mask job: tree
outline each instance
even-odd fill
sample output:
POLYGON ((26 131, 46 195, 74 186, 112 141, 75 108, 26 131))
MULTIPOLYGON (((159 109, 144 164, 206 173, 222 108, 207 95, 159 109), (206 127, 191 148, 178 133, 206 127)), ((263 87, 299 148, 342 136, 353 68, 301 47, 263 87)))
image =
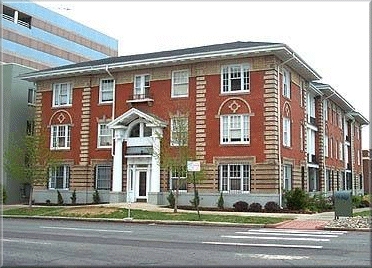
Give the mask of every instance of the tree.
POLYGON ((182 113, 179 111, 175 114, 170 114, 171 120, 169 138, 166 136, 159 137, 160 141, 160 146, 159 150, 153 150, 155 155, 159 160, 160 167, 174 174, 177 179, 175 179, 175 193, 174 212, 177 213, 178 202, 180 183, 182 177, 186 176, 187 172, 187 161, 192 159, 192 153, 188 144, 189 129, 188 128, 188 113, 182 113), (154 151, 159 151, 157 153, 154 151))
POLYGON ((38 134, 32 135, 26 135, 19 141, 11 141, 8 148, 4 152, 4 168, 10 178, 30 185, 30 189, 29 206, 32 207, 33 193, 34 185, 42 185, 47 183, 49 178, 48 169, 54 167, 58 162, 55 154, 51 151, 47 145, 47 139, 40 131, 38 134))

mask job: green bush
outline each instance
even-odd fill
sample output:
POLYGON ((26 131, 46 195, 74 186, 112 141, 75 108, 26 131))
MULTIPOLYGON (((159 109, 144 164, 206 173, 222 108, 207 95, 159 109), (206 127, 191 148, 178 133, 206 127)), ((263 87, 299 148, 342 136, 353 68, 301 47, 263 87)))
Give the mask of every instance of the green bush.
POLYGON ((1 184, 0 183, 0 188, 1 200, 2 204, 5 204, 7 197, 6 191, 3 185, 1 184))
POLYGON ((332 197, 326 197, 322 194, 316 194, 312 197, 308 198, 308 201, 307 208, 312 211, 319 212, 325 211, 329 210, 333 208, 333 204, 332 197))
POLYGON ((167 196, 168 203, 169 201, 169 206, 172 208, 174 208, 175 204, 175 198, 173 193, 174 192, 170 190, 169 193, 168 198, 167 196))
POLYGON ((279 204, 273 201, 270 201, 266 203, 264 207, 264 208, 266 212, 279 212, 280 210, 280 206, 278 205, 279 204))
POLYGON ((303 190, 299 188, 295 188, 294 190, 285 191, 284 196, 286 203, 287 208, 291 210, 302 210, 306 208, 307 204, 308 197, 304 190, 303 190))
POLYGON ((76 198, 77 200, 76 195, 76 189, 74 189, 74 190, 71 197, 70 197, 72 204, 76 204, 76 198))
POLYGON ((57 204, 59 205, 63 205, 64 203, 63 197, 62 196, 60 192, 58 191, 60 190, 57 190, 57 196, 58 194, 57 198, 58 198, 57 204))
POLYGON ((249 205, 248 211, 251 212, 262 212, 262 205, 259 203, 253 203, 249 205))
POLYGON ((248 211, 248 207, 249 207, 248 203, 244 201, 239 201, 235 203, 234 202, 233 206, 235 210, 235 211, 240 212, 246 212, 248 211))
POLYGON ((100 202, 100 198, 98 190, 96 189, 94 193, 93 194, 93 203, 95 204, 99 204, 100 202))
POLYGON ((220 209, 223 209, 224 207, 224 202, 223 193, 221 192, 217 203, 217 207, 220 209))

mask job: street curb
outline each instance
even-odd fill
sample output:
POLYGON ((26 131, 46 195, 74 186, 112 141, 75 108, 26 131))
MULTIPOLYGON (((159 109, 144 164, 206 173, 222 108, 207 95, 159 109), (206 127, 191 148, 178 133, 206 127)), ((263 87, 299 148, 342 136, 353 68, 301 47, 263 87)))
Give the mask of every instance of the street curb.
POLYGON ((371 232, 372 230, 371 228, 351 228, 335 227, 323 227, 323 230, 336 231, 350 231, 367 232, 371 232))
POLYGON ((219 222, 195 221, 182 221, 160 220, 152 220, 128 219, 124 218, 122 219, 100 218, 88 218, 72 217, 50 216, 33 216, 11 215, 2 215, 3 218, 11 218, 34 219, 56 220, 79 221, 104 222, 132 223, 145 224, 182 225, 199 226, 229 227, 236 227, 259 228, 264 228, 268 225, 264 224, 249 224, 241 223, 219 222))

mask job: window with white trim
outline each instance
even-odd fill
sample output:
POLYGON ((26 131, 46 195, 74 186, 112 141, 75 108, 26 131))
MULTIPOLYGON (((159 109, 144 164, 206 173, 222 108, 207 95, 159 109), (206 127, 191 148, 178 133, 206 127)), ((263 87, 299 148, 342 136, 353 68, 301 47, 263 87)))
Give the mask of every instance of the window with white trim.
POLYGON ((28 91, 28 105, 35 105, 36 103, 36 89, 34 88, 29 88, 28 91))
POLYGON ((171 119, 171 146, 187 146, 188 142, 188 118, 186 117, 174 117, 172 118, 171 119))
POLYGON ((290 118, 286 117, 283 117, 283 145, 287 147, 290 147, 291 145, 291 122, 290 118))
POLYGON ((223 164, 219 166, 219 181, 220 185, 219 190, 225 192, 249 192, 250 188, 251 166, 248 164, 223 164))
POLYGON ((112 169, 111 165, 104 164, 100 164, 96 166, 96 189, 99 190, 110 190, 111 188, 111 179, 112 169))
POLYGON ((292 165, 288 164, 284 164, 283 167, 283 186, 282 184, 283 189, 287 191, 287 190, 291 190, 292 182, 292 165))
POLYGON ((150 75, 136 75, 134 79, 134 92, 133 99, 143 99, 149 97, 150 83, 150 75))
POLYGON ((338 157, 339 155, 339 160, 343 160, 343 143, 341 142, 337 143, 339 144, 339 154, 338 157))
POLYGON ((101 79, 100 81, 99 98, 99 102, 102 103, 111 103, 113 100, 113 93, 115 85, 115 83, 114 79, 101 79))
POLYGON ((242 115, 222 115, 220 118, 220 140, 221 144, 249 144, 250 138, 250 119, 249 115, 240 114, 242 115))
POLYGON ((283 76, 282 81, 283 95, 284 97, 289 98, 291 97, 291 90, 290 86, 291 82, 291 77, 290 73, 287 69, 283 69, 283 76))
POLYGON ((98 125, 98 146, 96 147, 100 148, 111 147, 112 145, 112 130, 109 128, 108 127, 106 123, 101 123, 99 124, 98 125))
POLYGON ((178 188, 180 192, 187 192, 187 172, 186 168, 183 169, 179 171, 173 170, 170 171, 170 178, 169 185, 170 189, 175 191, 177 187, 177 183, 178 184, 178 188))
POLYGON ((178 70, 172 72, 172 86, 171 97, 186 97, 188 96, 189 86, 189 70, 178 70))
POLYGON ((324 140, 324 156, 327 157, 328 157, 329 154, 328 153, 329 147, 328 142, 329 144, 329 140, 328 135, 325 135, 324 140))
POLYGON ((140 122, 136 124, 130 129, 129 137, 132 138, 147 137, 151 137, 152 135, 152 129, 151 127, 147 127, 145 122, 140 122))
POLYGON ((228 66, 222 66, 221 71, 221 86, 222 84, 221 92, 223 93, 236 92, 248 92, 250 88, 250 77, 249 66, 247 65, 230 65, 228 66))
POLYGON ((50 169, 49 174, 49 181, 48 188, 51 189, 60 189, 65 190, 69 189, 70 168, 68 165, 67 165, 60 165, 50 169))
POLYGON ((65 106, 69 106, 72 105, 72 88, 71 83, 55 83, 57 84, 53 84, 53 107, 65 106))
POLYGON ((51 149, 70 149, 71 125, 52 125, 51 128, 51 149))

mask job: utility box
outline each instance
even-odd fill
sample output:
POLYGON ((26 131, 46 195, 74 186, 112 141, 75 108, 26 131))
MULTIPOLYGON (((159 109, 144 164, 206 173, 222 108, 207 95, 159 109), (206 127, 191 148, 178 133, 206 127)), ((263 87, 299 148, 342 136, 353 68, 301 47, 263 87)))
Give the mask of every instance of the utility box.
POLYGON ((335 214, 335 218, 337 218, 337 220, 340 216, 347 217, 352 217, 353 213, 352 202, 352 192, 350 191, 336 191, 334 195, 335 214))

